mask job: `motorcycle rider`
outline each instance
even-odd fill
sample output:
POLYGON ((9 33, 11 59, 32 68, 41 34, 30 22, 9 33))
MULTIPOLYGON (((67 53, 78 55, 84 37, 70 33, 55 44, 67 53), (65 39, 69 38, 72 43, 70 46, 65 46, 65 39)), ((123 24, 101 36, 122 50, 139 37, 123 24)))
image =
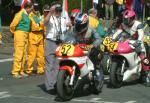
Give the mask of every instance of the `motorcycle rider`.
MULTIPOLYGON (((97 49, 100 45, 102 43, 102 39, 96 31, 95 29, 89 26, 89 18, 87 14, 85 13, 79 13, 75 18, 74 23, 74 27, 72 31, 67 33, 65 36, 66 36, 64 40, 63 40, 64 42, 72 38, 73 38, 73 41, 74 39, 76 43, 81 43, 90 44, 89 48, 92 48, 90 54, 89 52, 89 57, 94 57, 90 55, 95 55, 98 53, 97 49), (95 52, 96 54, 94 54, 95 52)), ((90 58, 95 65, 95 61, 96 62, 94 58, 90 58)))
POLYGON ((132 40, 135 40, 135 43, 133 44, 137 45, 140 41, 140 48, 141 48, 139 52, 140 52, 139 55, 140 59, 141 57, 142 63, 142 68, 145 74, 144 82, 145 86, 150 86, 150 74, 149 76, 150 72, 149 68, 148 64, 149 66, 149 61, 147 57, 146 56, 146 49, 145 49, 143 41, 144 33, 143 27, 144 27, 142 23, 139 21, 135 20, 135 16, 136 16, 135 12, 131 10, 125 10, 123 13, 123 22, 122 22, 117 30, 113 36, 112 39, 115 40, 120 36, 121 36, 122 31, 123 32, 127 32, 125 33, 129 34, 129 38, 132 40))

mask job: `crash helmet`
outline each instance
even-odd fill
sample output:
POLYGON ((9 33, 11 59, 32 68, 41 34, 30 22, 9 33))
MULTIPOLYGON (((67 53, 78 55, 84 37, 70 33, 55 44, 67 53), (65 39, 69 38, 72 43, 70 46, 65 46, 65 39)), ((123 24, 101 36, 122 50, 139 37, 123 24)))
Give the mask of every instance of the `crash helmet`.
POLYGON ((71 12, 71 17, 75 17, 74 18, 80 13, 80 9, 73 9, 71 12))
POLYGON ((135 13, 133 10, 125 10, 123 13, 123 23, 129 26, 132 25, 135 19, 136 14, 135 13))
POLYGON ((87 31, 88 30, 88 26, 89 20, 88 15, 85 13, 79 13, 75 18, 75 22, 74 20, 75 26, 75 31, 78 33, 83 33, 87 31))
POLYGON ((73 25, 74 25, 74 20, 76 16, 80 13, 80 9, 73 9, 71 12, 70 18, 73 25))

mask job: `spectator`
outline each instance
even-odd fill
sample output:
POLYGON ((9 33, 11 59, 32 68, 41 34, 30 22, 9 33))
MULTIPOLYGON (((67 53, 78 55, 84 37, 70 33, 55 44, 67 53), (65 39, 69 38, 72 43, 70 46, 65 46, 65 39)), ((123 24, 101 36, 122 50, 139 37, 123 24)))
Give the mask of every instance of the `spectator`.
POLYGON ((133 0, 126 0, 125 3, 125 9, 130 10, 134 9, 133 8, 133 0))
POLYGON ((145 13, 146 17, 150 17, 150 11, 149 13, 150 7, 150 0, 149 1, 147 0, 145 2, 145 13))
POLYGON ((2 36, 1 31, 2 33, 1 28, 2 28, 1 25, 2 27, 1 20, 1 14, 0 17, 0 44, 4 43, 2 41, 2 36))
POLYGON ((105 15, 104 11, 105 13, 104 8, 104 0, 99 0, 98 7, 97 5, 98 15, 97 13, 98 17, 99 18, 103 19, 105 17, 104 13, 105 15))
POLYGON ((108 21, 109 17, 109 13, 110 15, 110 19, 113 19, 114 17, 114 12, 113 8, 114 0, 105 0, 105 16, 108 21))
POLYGON ((122 15, 122 13, 125 9, 124 1, 126 0, 116 0, 117 6, 117 10, 118 14, 117 12, 118 15, 117 15, 119 19, 122 15))
POLYGON ((89 12, 89 27, 90 27, 96 30, 100 37, 104 37, 106 34, 106 33, 102 24, 99 20, 97 16, 97 10, 93 9, 90 9, 89 12))
MULTIPOLYGON (((1 16, 1 9, 0 12, 0 44, 4 43, 2 41, 2 36, 1 31, 2 33, 2 29, 1 16)), ((0 1, 0 10, 1 8, 1 0, 0 1)))
POLYGON ((58 61, 54 54, 57 46, 58 46, 59 41, 60 39, 65 33, 67 29, 67 23, 65 18, 61 17, 62 7, 62 5, 58 3, 53 3, 51 7, 49 12, 45 18, 46 34, 47 35, 46 38, 45 55, 45 81, 46 89, 49 90, 54 90, 54 87, 56 82, 58 70, 59 66, 58 68, 58 61))
POLYGON ((98 6, 99 1, 100 0, 93 0, 93 7, 96 11, 98 6))
POLYGON ((133 0, 133 9, 135 12, 138 20, 142 20, 143 18, 143 13, 144 5, 144 1, 142 0, 133 0))
POLYGON ((96 29, 99 23, 99 21, 97 15, 97 10, 96 10, 92 8, 92 9, 89 10, 89 26, 95 29, 96 29))
POLYGON ((24 9, 23 9, 16 14, 11 24, 10 25, 10 30, 14 35, 14 50, 15 48, 14 55, 13 68, 11 72, 14 78, 19 78, 23 77, 28 76, 28 75, 24 73, 24 67, 26 54, 27 44, 26 46, 28 38, 28 37, 30 30, 30 21, 29 16, 28 14, 32 11, 33 7, 32 3, 27 2, 24 6, 24 9))
POLYGON ((0 31, 0 44, 3 44, 2 39, 2 35, 0 31))
POLYGON ((33 73, 33 63, 36 57, 38 65, 37 66, 37 74, 39 74, 40 75, 44 73, 44 18, 42 18, 42 16, 40 14, 39 9, 39 5, 38 3, 34 3, 34 8, 33 12, 31 12, 29 16, 31 21, 31 32, 29 34, 29 40, 28 45, 29 43, 28 52, 28 57, 27 66, 26 73, 30 75, 33 73))

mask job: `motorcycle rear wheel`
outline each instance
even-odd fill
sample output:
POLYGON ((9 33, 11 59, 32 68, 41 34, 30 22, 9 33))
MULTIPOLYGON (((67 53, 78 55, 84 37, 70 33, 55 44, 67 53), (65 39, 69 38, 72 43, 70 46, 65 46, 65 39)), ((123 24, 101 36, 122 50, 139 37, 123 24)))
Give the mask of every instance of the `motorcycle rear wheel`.
POLYGON ((73 87, 69 85, 70 80, 71 76, 68 72, 69 71, 64 70, 60 70, 58 74, 57 81, 57 90, 58 96, 62 99, 66 101, 67 100, 68 100, 72 99, 74 92, 74 91, 73 87))
POLYGON ((112 64, 110 70, 110 83, 112 87, 116 88, 120 88, 122 86, 123 82, 123 76, 121 74, 121 65, 122 67, 121 63, 116 61, 117 62, 112 62, 112 64))

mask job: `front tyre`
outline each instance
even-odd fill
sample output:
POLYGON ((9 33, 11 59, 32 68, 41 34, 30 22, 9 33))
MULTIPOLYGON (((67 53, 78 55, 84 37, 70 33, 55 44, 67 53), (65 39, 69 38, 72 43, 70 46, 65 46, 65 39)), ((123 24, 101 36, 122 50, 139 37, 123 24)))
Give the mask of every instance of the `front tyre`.
POLYGON ((103 66, 104 75, 105 73, 106 75, 110 73, 111 58, 110 55, 106 54, 104 54, 104 56, 102 60, 103 66))
POLYGON ((93 93, 95 94, 99 94, 102 90, 104 82, 104 77, 103 70, 101 69, 96 69, 95 72, 94 80, 93 89, 93 93))
POLYGON ((123 81, 123 77, 121 73, 121 69, 122 65, 121 63, 116 61, 117 62, 112 62, 112 64, 110 70, 110 81, 111 85, 115 88, 120 88, 122 85, 123 81))
POLYGON ((59 97, 64 100, 68 100, 72 99, 74 91, 73 87, 69 85, 70 80, 71 76, 68 72, 69 71, 64 70, 60 70, 58 74, 57 81, 57 92, 59 97))

